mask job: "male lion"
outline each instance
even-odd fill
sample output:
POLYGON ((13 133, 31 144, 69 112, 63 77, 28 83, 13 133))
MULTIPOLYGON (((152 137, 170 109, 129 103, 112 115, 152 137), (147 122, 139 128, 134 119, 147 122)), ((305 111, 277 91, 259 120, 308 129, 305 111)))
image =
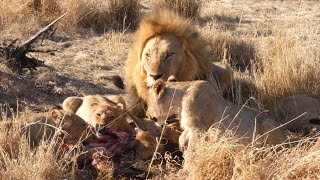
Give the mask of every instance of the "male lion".
POLYGON ((136 33, 136 38, 127 60, 126 65, 125 81, 127 90, 135 99, 134 103, 141 102, 143 106, 147 102, 148 96, 148 87, 152 85, 157 79, 167 80, 168 77, 172 75, 176 77, 178 81, 206 80, 215 86, 220 85, 221 88, 225 88, 226 84, 230 84, 232 79, 232 74, 228 67, 212 64, 209 56, 209 52, 207 42, 202 38, 194 27, 190 20, 186 19, 171 11, 164 9, 154 11, 142 18, 138 29, 136 33), (213 77, 215 76, 216 80, 213 77))
POLYGON ((135 132, 131 125, 127 122, 126 117, 125 103, 124 99, 120 96, 112 95, 107 96, 95 95, 89 95, 91 96, 79 97, 69 97, 63 101, 63 107, 64 110, 75 114, 84 119, 84 120, 95 128, 98 126, 106 126, 114 129, 117 131, 132 133, 134 134, 135 132))
POLYGON ((147 115, 158 124, 161 125, 168 119, 172 117, 177 117, 181 119, 181 127, 184 131, 179 138, 179 146, 182 148, 194 143, 193 140, 198 133, 208 130, 212 125, 217 126, 223 130, 230 129, 234 131, 237 136, 241 137, 244 144, 250 143, 255 138, 273 129, 270 133, 263 137, 267 144, 276 144, 281 143, 285 140, 285 136, 284 132, 281 128, 275 129, 278 125, 273 119, 270 119, 251 109, 233 104, 224 99, 208 82, 204 81, 178 82, 165 82, 161 80, 157 80, 154 85, 150 88, 150 97, 147 105, 148 105, 147 115))

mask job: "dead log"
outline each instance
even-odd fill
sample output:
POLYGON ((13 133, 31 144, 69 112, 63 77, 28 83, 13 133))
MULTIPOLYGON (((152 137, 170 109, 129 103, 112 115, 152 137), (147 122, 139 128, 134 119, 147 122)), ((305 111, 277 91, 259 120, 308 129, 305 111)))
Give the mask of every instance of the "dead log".
POLYGON ((53 27, 56 22, 57 22, 67 14, 68 13, 65 13, 45 27, 39 31, 34 35, 26 41, 20 45, 17 45, 17 43, 18 39, 16 39, 9 44, 2 47, 0 45, 0 61, 3 61, 6 66, 14 72, 21 73, 24 68, 28 68, 30 71, 37 70, 36 68, 39 67, 46 67, 46 66, 43 61, 37 59, 26 55, 30 52, 34 52, 38 51, 34 48, 33 44, 38 41, 40 37, 50 31, 56 31, 53 27))

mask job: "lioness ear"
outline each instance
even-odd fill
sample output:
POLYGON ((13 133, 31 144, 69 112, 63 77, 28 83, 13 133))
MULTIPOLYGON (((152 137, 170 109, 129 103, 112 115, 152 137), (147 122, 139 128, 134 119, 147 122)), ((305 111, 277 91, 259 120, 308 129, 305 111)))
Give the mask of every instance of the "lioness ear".
POLYGON ((78 109, 82 104, 83 103, 83 99, 80 97, 70 97, 66 98, 63 102, 63 109, 67 112, 75 114, 78 109))
POLYGON ((63 117, 64 113, 63 115, 62 109, 61 109, 54 107, 55 108, 51 108, 49 111, 51 114, 51 116, 54 122, 57 123, 58 123, 61 117, 63 117))
POLYGON ((99 104, 97 103, 93 103, 89 106, 94 107, 95 107, 99 104))
POLYGON ((152 88, 154 93, 156 94, 159 99, 160 96, 163 92, 166 84, 165 83, 163 80, 157 80, 154 84, 152 88))
POLYGON ((119 102, 116 106, 121 109, 125 109, 125 108, 124 104, 120 103, 119 102))

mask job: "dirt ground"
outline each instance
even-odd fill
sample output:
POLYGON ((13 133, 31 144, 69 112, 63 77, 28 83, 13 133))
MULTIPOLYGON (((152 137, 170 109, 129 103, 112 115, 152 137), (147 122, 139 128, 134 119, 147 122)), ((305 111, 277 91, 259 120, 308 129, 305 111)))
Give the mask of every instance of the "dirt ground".
MULTIPOLYGON (((227 61, 232 67, 235 73, 235 88, 229 100, 241 105, 250 97, 256 98, 262 107, 269 109, 281 98, 293 94, 311 94, 320 95, 320 34, 320 1, 304 1, 296 0, 292 1, 250 0, 231 1, 227 0, 215 1, 205 0, 200 16, 194 19, 196 26, 212 47, 213 59, 219 57, 218 61, 227 61), (263 72, 242 71, 238 69, 236 62, 241 60, 263 62, 265 68, 263 72), (252 86, 245 86, 246 82, 252 86)), ((109 30, 103 33, 90 29, 79 28, 75 30, 66 30, 61 22, 57 27, 58 28, 52 39, 45 39, 38 47, 43 50, 54 50, 50 53, 33 53, 29 55, 44 61, 49 68, 38 68, 38 71, 32 73, 25 69, 23 74, 16 74, 10 71, 5 65, 0 63, 0 120, 13 119, 20 112, 26 109, 36 112, 43 112, 55 105, 61 105, 65 98, 71 96, 80 96, 98 94, 104 95, 111 94, 121 94, 126 95, 125 91, 118 88, 110 81, 113 75, 124 77, 124 67, 128 53, 134 39, 134 33, 135 29, 109 30)), ((18 37, 22 43, 38 30, 30 26, 31 32, 24 30, 30 28, 14 24, 5 28, 0 28, 0 42, 9 42, 18 37)), ((143 13, 148 13, 153 1, 143 1, 143 13)), ((273 177, 288 179, 295 176, 286 176, 282 174, 273 177)), ((160 178, 169 172, 160 172, 160 178)), ((287 166, 281 166, 284 170, 287 166)))

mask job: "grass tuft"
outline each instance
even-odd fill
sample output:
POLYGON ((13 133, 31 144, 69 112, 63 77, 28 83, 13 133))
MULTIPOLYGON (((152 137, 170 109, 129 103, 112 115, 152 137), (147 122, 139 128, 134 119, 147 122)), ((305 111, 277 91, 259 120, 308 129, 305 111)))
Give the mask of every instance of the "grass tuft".
POLYGON ((197 18, 200 14, 202 10, 202 2, 198 0, 153 0, 152 3, 154 4, 155 8, 165 8, 175 10, 173 11, 177 12, 186 17, 193 19, 197 18))

